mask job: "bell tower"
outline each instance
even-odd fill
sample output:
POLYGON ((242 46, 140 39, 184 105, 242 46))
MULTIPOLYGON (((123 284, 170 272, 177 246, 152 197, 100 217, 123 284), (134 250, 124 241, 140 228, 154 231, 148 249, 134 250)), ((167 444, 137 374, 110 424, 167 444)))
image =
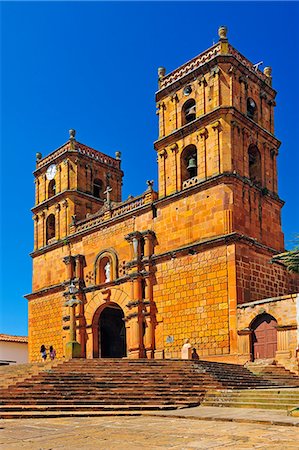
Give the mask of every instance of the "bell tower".
POLYGON ((277 194, 277 173, 276 160, 280 143, 274 135, 274 110, 276 93, 272 86, 271 68, 266 66, 262 72, 259 68, 260 64, 252 64, 228 42, 226 27, 221 26, 218 31, 220 41, 207 50, 168 74, 162 66, 158 70, 158 90, 156 94, 157 112, 159 119, 159 136, 154 145, 158 155, 159 199, 185 192, 185 196, 190 196, 197 190, 207 190, 207 197, 211 197, 208 190, 214 185, 213 195, 220 198, 224 185, 232 191, 225 200, 223 196, 223 218, 217 221, 223 220, 223 233, 238 232, 249 236, 280 251, 284 246, 280 220, 282 203, 277 194))
POLYGON ((36 169, 34 173, 35 181, 35 205, 32 209, 34 222, 34 251, 52 245, 68 236, 72 224, 99 211, 107 203, 106 194, 110 201, 116 203, 121 202, 121 192, 123 172, 120 168, 120 152, 116 152, 115 159, 76 141, 75 136, 75 130, 70 130, 69 140, 63 145, 44 158, 40 153, 36 153, 36 169))

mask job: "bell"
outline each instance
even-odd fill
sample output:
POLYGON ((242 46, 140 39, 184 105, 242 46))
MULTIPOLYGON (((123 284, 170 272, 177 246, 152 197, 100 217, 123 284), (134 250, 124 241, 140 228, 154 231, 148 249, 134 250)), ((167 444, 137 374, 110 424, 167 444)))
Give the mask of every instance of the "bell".
POLYGON ((197 168, 196 161, 194 156, 191 156, 188 162, 187 170, 189 171, 193 171, 197 168))

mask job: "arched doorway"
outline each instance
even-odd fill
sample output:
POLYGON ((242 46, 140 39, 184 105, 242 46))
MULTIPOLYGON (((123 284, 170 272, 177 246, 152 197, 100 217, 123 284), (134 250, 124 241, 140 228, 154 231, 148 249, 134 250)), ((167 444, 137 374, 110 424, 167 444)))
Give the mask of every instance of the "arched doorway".
POLYGON ((99 356, 103 358, 120 358, 126 356, 126 332, 124 320, 124 314, 121 308, 117 305, 109 305, 104 308, 100 314, 98 326, 99 350, 99 356))
POLYGON ((277 323, 276 319, 272 316, 266 313, 260 315, 256 317, 252 323, 251 327, 252 331, 252 352, 254 360, 257 359, 261 359, 274 358, 277 350, 277 328, 276 330, 277 323))

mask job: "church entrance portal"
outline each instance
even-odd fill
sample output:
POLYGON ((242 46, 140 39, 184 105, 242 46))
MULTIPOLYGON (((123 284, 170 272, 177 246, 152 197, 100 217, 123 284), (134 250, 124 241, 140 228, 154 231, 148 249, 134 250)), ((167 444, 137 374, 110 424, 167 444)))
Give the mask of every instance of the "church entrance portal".
POLYGON ((277 321, 271 315, 267 314, 262 314, 256 318, 252 324, 252 328, 253 332, 252 337, 253 353, 254 359, 261 359, 274 358, 277 350, 277 321))
POLYGON ((124 314, 121 308, 113 305, 105 307, 101 313, 99 320, 99 341, 100 357, 105 358, 120 358, 126 356, 126 332, 124 320, 124 314))

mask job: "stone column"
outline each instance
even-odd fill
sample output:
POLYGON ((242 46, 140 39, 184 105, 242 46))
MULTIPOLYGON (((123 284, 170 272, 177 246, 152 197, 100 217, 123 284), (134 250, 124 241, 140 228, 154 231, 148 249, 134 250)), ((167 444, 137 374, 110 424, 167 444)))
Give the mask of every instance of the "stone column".
POLYGON ((178 151, 179 149, 177 144, 175 144, 170 148, 173 154, 174 165, 175 179, 175 190, 177 193, 178 189, 178 168, 177 157, 178 151))
POLYGON ((43 211, 40 215, 42 219, 42 245, 44 248, 46 241, 46 234, 45 217, 45 212, 43 211))
POLYGON ((39 218, 38 215, 34 215, 33 217, 34 223, 34 250, 37 250, 38 248, 38 222, 39 218))
POLYGON ((67 200, 65 200, 62 202, 62 206, 64 210, 64 215, 63 213, 64 219, 64 230, 62 234, 63 236, 67 236, 68 234, 68 204, 67 200))
POLYGON ((34 181, 35 185, 35 203, 36 205, 39 204, 39 196, 40 198, 39 191, 39 185, 40 183, 38 178, 37 177, 34 181))
POLYGON ((57 169, 58 171, 58 187, 56 184, 56 193, 58 193, 62 191, 61 182, 61 165, 58 165, 57 169))
MULTIPOLYGON (((216 146, 217 150, 218 166, 218 172, 220 175, 221 171, 221 159, 220 140, 220 136, 221 126, 220 121, 218 121, 212 125, 212 128, 216 134, 216 146)), ((232 147, 233 149, 233 144, 232 147)))
POLYGON ((152 284, 151 279, 149 276, 146 280, 145 291, 145 297, 143 300, 143 308, 142 312, 145 324, 144 343, 147 358, 154 358, 155 342, 154 338, 155 334, 155 312, 153 307, 152 296, 152 284))
POLYGON ((47 188, 46 190, 47 186, 47 179, 45 174, 43 178, 44 184, 44 200, 48 199, 47 198, 47 188))
POLYGON ((203 161, 204 159, 203 168, 203 174, 198 173, 198 177, 201 179, 202 178, 207 179, 207 163, 206 140, 208 137, 208 130, 205 128, 199 132, 199 135, 201 139, 202 143, 203 161))
POLYGON ((60 238, 60 208, 61 210, 60 204, 57 204, 55 207, 56 214, 55 215, 55 221, 56 225, 55 229, 56 237, 55 235, 56 240, 59 240, 60 238))
POLYGON ((70 255, 63 258, 63 261, 66 265, 67 273, 66 271, 66 276, 67 280, 72 280, 74 277, 74 268, 75 264, 74 261, 74 257, 70 255))
POLYGON ((162 192, 162 197, 165 197, 166 195, 166 165, 167 153, 166 148, 159 153, 159 166, 163 165, 162 166, 162 171, 160 166, 159 173, 159 192, 162 192))

